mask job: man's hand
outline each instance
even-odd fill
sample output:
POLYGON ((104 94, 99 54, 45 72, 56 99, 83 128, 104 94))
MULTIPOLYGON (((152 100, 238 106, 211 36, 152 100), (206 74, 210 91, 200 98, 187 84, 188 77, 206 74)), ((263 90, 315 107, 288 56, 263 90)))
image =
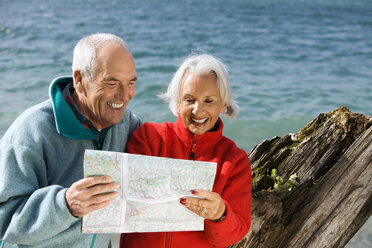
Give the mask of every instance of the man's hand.
POLYGON ((121 195, 117 192, 111 192, 120 187, 118 183, 112 181, 111 177, 107 176, 96 176, 92 177, 88 177, 80 180, 72 184, 70 188, 66 192, 65 198, 69 210, 72 215, 76 217, 80 217, 85 215, 93 211, 98 209, 103 208, 111 204, 113 199, 117 198, 121 195))

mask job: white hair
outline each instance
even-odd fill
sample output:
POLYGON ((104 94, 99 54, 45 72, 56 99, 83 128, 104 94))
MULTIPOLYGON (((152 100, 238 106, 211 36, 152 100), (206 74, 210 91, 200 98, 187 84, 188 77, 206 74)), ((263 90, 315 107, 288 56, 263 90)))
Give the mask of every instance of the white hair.
POLYGON ((98 33, 87 36, 83 38, 78 42, 74 48, 73 56, 72 71, 78 71, 91 82, 94 80, 94 76, 96 63, 96 53, 98 46, 104 42, 112 42, 127 48, 127 47, 124 41, 116 35, 107 33, 98 33))
POLYGON ((235 118, 239 110, 239 106, 237 104, 234 99, 232 99, 229 87, 230 82, 227 68, 221 61, 214 57, 210 55, 206 54, 200 55, 193 55, 186 58, 182 64, 176 72, 165 93, 159 95, 159 97, 163 99, 169 103, 169 107, 173 114, 177 116, 178 112, 179 97, 181 86, 183 82, 187 75, 191 73, 198 75, 210 74, 214 74, 216 77, 217 88, 219 89, 220 95, 224 105, 226 104, 227 108, 223 115, 229 118, 235 118))

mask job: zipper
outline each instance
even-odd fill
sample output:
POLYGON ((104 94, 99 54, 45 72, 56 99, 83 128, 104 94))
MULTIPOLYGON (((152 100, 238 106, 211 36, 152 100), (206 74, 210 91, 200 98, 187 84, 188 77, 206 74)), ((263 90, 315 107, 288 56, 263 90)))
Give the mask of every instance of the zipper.
POLYGON ((197 141, 196 138, 193 138, 193 139, 190 152, 189 154, 189 158, 190 160, 194 160, 195 158, 195 149, 197 141))
POLYGON ((169 239, 170 241, 170 236, 171 234, 167 232, 165 234, 165 248, 169 248, 170 246, 170 242, 169 239))
POLYGON ((90 248, 93 248, 97 234, 95 234, 97 233, 93 234, 92 242, 91 243, 90 248))

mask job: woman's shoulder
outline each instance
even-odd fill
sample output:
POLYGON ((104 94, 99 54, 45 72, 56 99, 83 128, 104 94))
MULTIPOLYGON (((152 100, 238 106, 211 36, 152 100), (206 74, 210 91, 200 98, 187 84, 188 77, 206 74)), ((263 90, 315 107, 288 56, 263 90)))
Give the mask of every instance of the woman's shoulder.
POLYGON ((230 154, 234 154, 234 156, 235 156, 239 155, 244 157, 248 157, 246 151, 239 147, 237 145, 233 140, 224 136, 221 137, 220 143, 230 154))
POLYGON ((174 127, 174 123, 170 122, 157 123, 153 122, 145 122, 138 128, 136 132, 138 133, 151 134, 162 134, 166 132, 167 130, 175 128, 174 127))
POLYGON ((172 128, 174 125, 174 123, 170 122, 154 123, 156 122, 146 122, 142 124, 140 128, 145 129, 155 129, 159 130, 163 129, 172 128))

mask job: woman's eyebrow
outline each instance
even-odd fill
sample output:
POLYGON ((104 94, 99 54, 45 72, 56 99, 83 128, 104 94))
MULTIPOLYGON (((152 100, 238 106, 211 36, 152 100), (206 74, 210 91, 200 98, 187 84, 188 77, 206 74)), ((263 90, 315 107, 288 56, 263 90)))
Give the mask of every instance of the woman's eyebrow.
POLYGON ((186 94, 181 97, 193 97, 195 96, 188 94, 186 94))

